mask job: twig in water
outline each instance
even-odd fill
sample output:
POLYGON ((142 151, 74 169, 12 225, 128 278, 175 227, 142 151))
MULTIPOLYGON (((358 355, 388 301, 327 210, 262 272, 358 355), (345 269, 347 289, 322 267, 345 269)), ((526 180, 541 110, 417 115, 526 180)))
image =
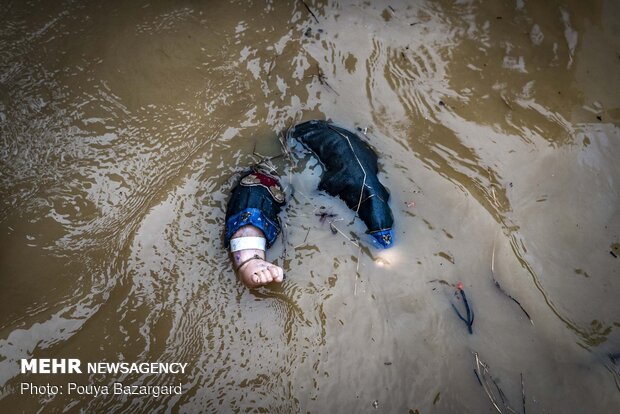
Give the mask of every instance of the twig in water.
POLYGON ((473 371, 481 387, 482 386, 483 386, 482 382, 476 369, 473 369, 473 371))
POLYGON ((357 260, 355 277, 354 288, 354 296, 356 296, 357 286, 357 280, 359 276, 359 267, 361 251, 361 245, 359 245, 358 248, 357 260))
POLYGON ((320 67, 317 62, 316 66, 317 68, 317 73, 315 74, 309 75, 306 77, 317 77, 318 80, 320 84, 328 88, 338 96, 340 96, 338 92, 327 82, 327 78, 326 76, 320 67))
POLYGON ((265 156, 257 152, 256 151, 256 141, 253 148, 252 156, 260 158, 254 165, 257 166, 261 166, 268 169, 270 174, 271 173, 277 172, 277 167, 275 167, 271 161, 279 158, 285 156, 284 152, 275 156, 265 156))
POLYGON ((474 352, 476 362, 476 366, 475 370, 478 372, 477 376, 487 396, 497 411, 500 413, 502 412, 498 405, 497 406, 496 400, 491 391, 486 380, 486 374, 488 374, 488 368, 486 364, 479 359, 477 352, 474 352), (483 367, 484 371, 480 368, 483 367), (481 379, 484 378, 484 381, 481 379))
POLYGON ((508 100, 504 95, 505 94, 500 94, 501 99, 508 108, 508 109, 512 110, 513 108, 511 104, 510 104, 508 100))
POLYGON ((357 247, 360 248, 360 244, 358 243, 353 239, 349 237, 343 232, 334 225, 332 220, 332 222, 330 222, 330 229, 332 229, 332 233, 335 230, 343 236, 347 240, 357 247))
POLYGON ((466 317, 463 316, 452 302, 451 305, 454 310, 459 318, 467 325, 469 333, 473 335, 473 330, 474 314, 473 310, 470 308, 465 292, 464 292, 462 283, 458 281, 457 288, 457 293, 460 293, 464 303, 466 312, 466 317))
POLYGON ((494 271, 495 249, 495 241, 494 239, 492 257, 491 263, 492 279, 496 287, 505 295, 517 304, 526 316, 532 325, 534 325, 533 321, 528 312, 524 308, 519 301, 503 289, 500 284, 496 279, 494 275, 494 271))
POLYGON ((504 290, 496 279, 493 276, 493 281, 496 287, 505 295, 517 304, 526 316, 532 325, 534 325, 533 321, 529 314, 524 308, 518 300, 504 290))
POLYGON ((474 352, 476 367, 474 371, 487 396, 497 411, 502 414, 506 412, 517 414, 515 410, 511 408, 505 395, 497 383, 490 374, 488 365, 485 364, 479 357, 478 353, 474 352), (501 403, 506 411, 502 411, 498 403, 497 398, 492 391, 487 378, 491 380, 496 388, 501 399, 501 403))
POLYGON ((281 147, 281 150, 288 162, 292 164, 292 159, 290 151, 288 147, 288 145, 286 137, 284 133, 280 132, 278 135, 278 139, 280 143, 281 147))
POLYGON ((271 61, 270 61, 268 70, 267 75, 267 77, 269 77, 276 66, 276 60, 280 55, 280 54, 276 52, 275 55, 271 61))
POLYGON ((520 374, 521 382, 521 386, 522 402, 523 414, 526 414, 526 405, 525 407, 526 401, 525 392, 524 388, 523 373, 520 374))
POLYGON ((495 236, 493 242, 492 256, 491 263, 491 267, 492 275, 494 275, 494 270, 495 252, 495 236))
POLYGON ((307 10, 309 12, 316 22, 317 23, 319 23, 319 21, 317 17, 313 12, 306 2, 302 0, 300 0, 307 10))
POLYGON ((298 249, 297 248, 302 246, 307 243, 308 236, 310 232, 310 228, 308 228, 308 230, 302 243, 298 244, 299 245, 294 246, 294 249, 298 249))

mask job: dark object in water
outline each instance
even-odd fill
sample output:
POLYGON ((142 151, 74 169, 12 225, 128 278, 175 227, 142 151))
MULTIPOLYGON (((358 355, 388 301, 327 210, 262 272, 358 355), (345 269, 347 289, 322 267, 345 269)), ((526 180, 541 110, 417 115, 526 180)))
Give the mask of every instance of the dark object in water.
POLYGON ((305 1, 301 0, 302 3, 314 19, 316 23, 319 23, 319 21, 316 15, 315 14, 305 1))
MULTIPOLYGON (((498 413, 517 413, 517 411, 510 406, 507 396, 491 374, 488 365, 481 360, 477 352, 474 352, 474 355, 476 363, 474 370, 475 375, 490 401, 498 413), (500 403, 503 408, 500 408, 500 403)), ((523 383, 523 376, 521 373, 521 385, 523 408, 523 414, 525 414, 525 393, 523 383)))
POLYGON ((620 353, 611 353, 607 355, 615 366, 620 359, 620 353))
POLYGON ((315 216, 319 217, 319 220, 322 225, 326 220, 328 218, 333 218, 337 217, 337 214, 329 213, 325 210, 321 209, 321 212, 319 213, 315 213, 315 216))
POLYGON ((280 232, 281 227, 278 215, 285 204, 285 197, 281 186, 277 178, 258 166, 253 166, 250 170, 246 171, 234 188, 227 205, 226 219, 225 245, 228 247, 232 236, 237 230, 246 225, 251 224, 263 231, 267 242, 267 247, 271 246, 280 232))
POLYGON ((610 254, 615 258, 619 257, 612 251, 610 251, 610 254))
POLYGON ((460 293, 461 297, 463 298, 463 302, 465 306, 466 314, 466 318, 461 314, 453 303, 451 303, 452 307, 457 314, 460 319, 467 325, 469 333, 473 334, 474 311, 470 307, 465 293, 462 286, 461 281, 457 285, 457 289, 456 293, 460 293))
POLYGON ((297 140, 316 155, 325 168, 318 188, 333 196, 338 196, 346 203, 349 208, 355 211, 366 225, 369 233, 380 246, 385 248, 393 246, 393 218, 391 210, 388 204, 389 192, 380 182, 377 176, 378 171, 377 156, 370 146, 359 138, 355 133, 321 120, 313 120, 296 125, 288 131, 288 137, 297 140))
POLYGON ((478 373, 476 369, 474 367, 473 371, 477 379, 480 386, 483 386, 482 382, 478 373))
POLYGON ((527 317, 532 325, 534 325, 533 321, 529 314, 524 308, 518 300, 516 299, 502 288, 498 281, 493 277, 493 281, 495 285, 500 291, 501 292, 509 298, 516 303, 527 317))

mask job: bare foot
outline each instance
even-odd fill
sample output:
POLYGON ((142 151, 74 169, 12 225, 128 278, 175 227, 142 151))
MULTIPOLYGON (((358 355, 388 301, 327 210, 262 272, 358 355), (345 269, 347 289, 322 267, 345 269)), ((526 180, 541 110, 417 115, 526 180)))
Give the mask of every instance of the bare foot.
MULTIPOLYGON (((273 282, 281 283, 284 277, 282 268, 272 264, 265 260, 265 251, 256 249, 246 249, 232 253, 232 260, 237 273, 238 278, 249 288, 255 288, 273 282)), ((263 232, 257 227, 250 225, 246 225, 238 230, 233 234, 232 239, 243 237, 264 237, 263 232)))

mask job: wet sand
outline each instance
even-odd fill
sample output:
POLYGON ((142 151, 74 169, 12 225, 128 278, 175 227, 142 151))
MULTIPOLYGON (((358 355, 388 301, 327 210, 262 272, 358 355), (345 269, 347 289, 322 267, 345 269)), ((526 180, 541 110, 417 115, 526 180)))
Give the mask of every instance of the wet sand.
POLYGON ((273 412, 497 413, 475 374, 476 354, 490 370, 480 378, 496 397, 501 387, 507 405, 496 399, 501 412, 521 412, 536 413, 612 413, 620 408, 620 368, 607 355, 620 352, 620 256, 619 182, 620 178, 620 4, 612 1, 516 2, 306 2, 314 17, 301 2, 97 2, 3 2, 0 16, 0 412, 273 412), (290 199, 282 218, 285 236, 268 253, 289 275, 284 284, 249 292, 236 281, 222 243, 222 226, 232 176, 249 164, 281 152, 278 136, 294 123, 313 118, 330 119, 361 134, 380 156, 380 180, 389 188, 396 225, 396 247, 386 251, 373 250, 363 225, 343 203, 316 191, 321 166, 298 146, 291 143, 292 161, 273 159, 290 199), (78 358, 83 361, 187 362, 186 375, 18 375, 20 358, 78 358), (182 396, 141 396, 19 395, 23 382, 44 383, 183 385, 182 396), (475 313, 472 335, 450 307, 460 280, 475 313), (336 236, 315 214, 323 207, 335 215, 336 236))

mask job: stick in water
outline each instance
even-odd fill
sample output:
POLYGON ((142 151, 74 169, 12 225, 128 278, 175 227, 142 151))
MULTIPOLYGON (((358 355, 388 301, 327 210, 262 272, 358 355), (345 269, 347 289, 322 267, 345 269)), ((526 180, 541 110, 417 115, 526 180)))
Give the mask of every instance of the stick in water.
POLYGON ((527 317, 532 325, 534 325, 533 321, 528 312, 524 308, 519 301, 503 289, 499 283, 495 278, 494 273, 495 250, 495 240, 494 238, 491 265, 492 279, 495 285, 500 291, 502 293, 516 303, 527 317))
POLYGON ((319 23, 319 21, 317 17, 313 12, 306 2, 302 0, 301 1, 303 5, 304 5, 307 10, 312 16, 316 22, 317 23, 319 23))

